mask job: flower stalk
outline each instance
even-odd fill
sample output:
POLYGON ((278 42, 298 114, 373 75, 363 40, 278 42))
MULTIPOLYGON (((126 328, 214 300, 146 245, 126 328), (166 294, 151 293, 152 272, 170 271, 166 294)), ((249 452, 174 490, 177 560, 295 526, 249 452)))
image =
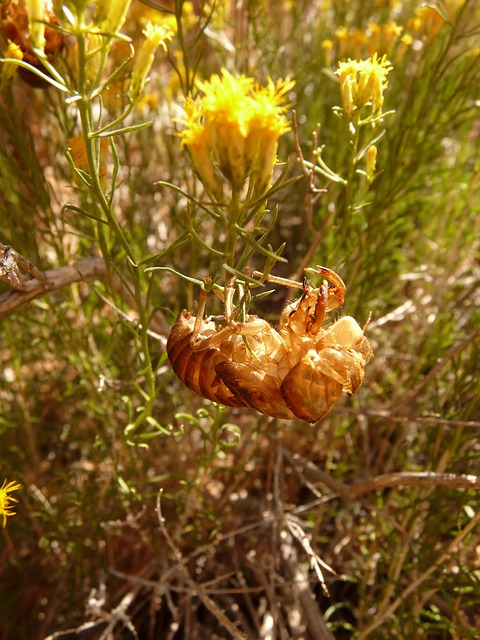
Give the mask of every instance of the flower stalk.
POLYGON ((14 50, 8 52, 8 62, 23 66, 49 84, 67 95, 65 102, 77 111, 80 133, 69 138, 66 155, 77 182, 86 191, 90 206, 94 237, 109 269, 118 263, 118 255, 127 260, 128 277, 122 276, 121 269, 117 272, 131 292, 137 313, 135 334, 139 357, 142 362, 142 376, 145 382, 136 386, 143 403, 125 431, 131 441, 142 424, 150 420, 154 402, 157 395, 155 368, 150 351, 148 327, 151 318, 150 279, 125 230, 114 209, 114 198, 118 168, 118 156, 116 152, 114 137, 120 133, 127 133, 139 130, 150 123, 122 125, 142 96, 158 46, 164 48, 174 33, 166 27, 147 25, 144 32, 145 40, 138 50, 130 75, 129 102, 123 113, 107 125, 103 120, 103 92, 118 78, 129 71, 128 64, 133 54, 108 76, 108 67, 111 61, 112 44, 117 40, 130 40, 120 32, 124 25, 131 0, 98 3, 70 2, 57 6, 61 27, 75 44, 72 58, 67 65, 56 67, 46 55, 40 56, 45 46, 45 18, 43 14, 47 3, 28 0, 30 35, 35 52, 41 59, 39 67, 19 59, 14 50), (109 150, 115 159, 111 180, 108 184, 105 156, 109 150))

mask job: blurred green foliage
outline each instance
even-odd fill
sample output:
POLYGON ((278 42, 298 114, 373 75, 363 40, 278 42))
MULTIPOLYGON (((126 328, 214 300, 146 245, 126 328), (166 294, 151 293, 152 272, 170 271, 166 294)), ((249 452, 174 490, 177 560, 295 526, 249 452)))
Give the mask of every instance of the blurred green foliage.
MULTIPOLYGON (((0 639, 44 638, 90 621, 98 639, 108 626, 112 638, 399 638, 475 638, 478 634, 480 507, 478 498, 480 405, 480 212, 479 10, 475 2, 450 0, 427 6, 411 1, 300 1, 132 2, 118 33, 99 30, 105 3, 53 2, 65 41, 45 67, 67 89, 31 87, 20 74, 3 80, 0 101, 0 240, 45 272, 101 255, 106 266, 101 275, 54 290, 9 313, 1 313, 13 286, 0 282, 0 478, 21 483, 15 515, 8 519, 0 549, 0 639), (363 323, 373 314, 366 333, 376 353, 357 396, 343 399, 319 425, 270 419, 250 411, 217 407, 190 392, 172 374, 164 349, 168 331, 182 307, 194 312, 201 282, 207 275, 225 281, 218 260, 194 239, 189 224, 208 247, 223 241, 211 217, 203 214, 207 197, 177 134, 185 95, 196 96, 194 77, 205 80, 224 67, 264 85, 270 77, 296 80, 288 96, 296 115, 296 139, 305 161, 314 164, 316 147, 331 170, 343 178, 354 168, 348 186, 317 174, 311 183, 303 176, 293 133, 281 137, 275 174, 285 188, 271 191, 268 206, 272 222, 263 246, 286 247, 272 273, 299 279, 305 267, 321 264, 336 270, 348 285, 344 311, 363 323), (366 143, 378 135, 375 179, 365 183, 365 157, 352 161, 351 134, 335 107, 342 107, 337 71, 339 61, 368 59, 374 52, 391 60, 382 123, 364 129, 366 143), (130 81, 148 20, 172 29, 175 35, 157 55, 142 97, 131 103, 130 81), (102 139, 97 133, 112 121, 123 132, 102 139), (83 31, 69 14, 92 21, 83 31), (319 583, 322 572, 329 593, 319 583)), ((275 322, 289 292, 280 287, 251 310, 275 322)), ((6 27, 16 2, 1 3, 4 53, 13 34, 6 27)), ((255 252, 249 265, 251 271, 265 267, 265 255, 255 252)), ((213 294, 208 300, 207 313, 223 312, 213 294)))

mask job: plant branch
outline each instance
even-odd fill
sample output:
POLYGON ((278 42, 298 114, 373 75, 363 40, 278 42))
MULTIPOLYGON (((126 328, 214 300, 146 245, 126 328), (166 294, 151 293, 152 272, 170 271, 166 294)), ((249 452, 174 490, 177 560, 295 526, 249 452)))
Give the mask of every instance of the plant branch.
POLYGON ((182 556, 180 551, 171 537, 166 527, 161 508, 161 490, 157 496, 157 513, 160 530, 176 562, 178 571, 182 573, 187 584, 193 593, 195 593, 202 603, 212 614, 218 621, 230 634, 235 640, 246 640, 246 636, 230 621, 224 613, 210 597, 206 593, 202 585, 195 582, 190 575, 186 567, 182 562, 182 556))
MULTIPOLYGON (((98 256, 87 258, 69 266, 60 267, 42 272, 22 256, 9 247, 10 251, 7 255, 9 259, 9 272, 5 273, 5 257, 0 262, 0 278, 6 281, 12 287, 11 291, 0 296, 0 317, 6 316, 35 299, 54 291, 78 282, 89 280, 106 280, 108 272, 106 264, 102 257, 98 256), (28 278, 18 274, 18 268, 21 268, 27 272, 28 278), (12 261, 12 255, 16 258, 15 262, 12 261)), ((157 310, 151 320, 148 334, 162 341, 169 331, 169 326, 161 312, 157 310)), ((119 277, 114 274, 110 273, 110 279, 113 287, 118 290, 132 309, 137 309, 135 299, 129 292, 119 277)), ((101 298, 127 320, 131 320, 109 300, 97 293, 101 298)), ((1 251, 5 245, 0 245, 1 251)))
POLYGON ((103 279, 106 274, 106 266, 104 260, 100 257, 92 257, 80 261, 76 264, 57 268, 41 272, 35 269, 35 277, 21 281, 21 287, 15 287, 9 292, 0 296, 0 318, 27 304, 35 299, 60 288, 89 279, 103 279))
POLYGON ((358 481, 350 485, 341 482, 332 477, 328 472, 324 471, 303 457, 284 452, 294 466, 300 466, 309 478, 320 482, 326 485, 335 493, 343 498, 350 500, 355 499, 368 492, 392 487, 397 488, 401 486, 428 486, 433 487, 442 486, 454 489, 480 489, 480 476, 462 474, 425 472, 397 472, 381 475, 371 479, 358 481))

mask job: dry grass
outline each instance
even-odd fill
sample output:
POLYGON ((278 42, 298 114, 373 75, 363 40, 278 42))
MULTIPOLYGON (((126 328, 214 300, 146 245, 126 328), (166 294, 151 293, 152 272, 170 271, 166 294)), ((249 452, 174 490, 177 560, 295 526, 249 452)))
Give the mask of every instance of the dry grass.
MULTIPOLYGON (((119 135, 105 154, 106 193, 115 186, 110 210, 101 210, 98 188, 86 189, 65 159, 66 141, 81 130, 77 105, 67 105, 59 91, 33 89, 19 80, 3 88, 0 104, 0 193, 2 281, 0 295, 0 467, 3 477, 22 483, 16 515, 9 519, 0 549, 0 636, 1 640, 140 639, 392 639, 465 640, 478 637, 480 585, 480 446, 480 301, 479 220, 478 9, 475 3, 442 2, 438 13, 420 14, 417 3, 232 2, 230 18, 215 13, 204 36, 195 21, 169 47, 170 62, 159 55, 143 106, 125 121, 132 126, 153 118, 153 126, 119 135), (224 276, 219 259, 192 240, 189 223, 205 243, 221 247, 221 235, 210 217, 188 203, 187 193, 202 201, 204 192, 174 134, 182 94, 169 62, 186 63, 205 78, 225 64, 262 82, 268 77, 294 77, 297 145, 291 133, 281 139, 279 158, 289 160, 283 179, 304 176, 273 193, 268 208, 279 213, 268 239, 274 250, 287 243, 275 274, 298 278, 307 265, 326 264, 344 277, 348 289, 344 309, 362 324, 372 315, 367 334, 375 353, 361 390, 352 398, 343 398, 320 424, 277 420, 249 411, 219 407, 194 395, 173 376, 164 350, 168 331, 180 308, 194 310, 199 289, 183 277, 224 276), (341 57, 368 57, 376 26, 395 21, 414 37, 410 47, 395 39, 386 52, 393 63, 384 108, 395 110, 371 135, 386 129, 378 144, 377 177, 366 190, 362 174, 354 173, 348 190, 324 177, 303 175, 298 150, 309 163, 314 147, 326 145, 321 157, 341 176, 351 167, 351 147, 344 122, 331 111, 341 100, 334 71, 341 57), (343 25, 351 34, 342 40, 343 25)), ((287 293, 281 287, 254 306, 258 315, 277 321, 287 293)), ((113 118, 121 112, 123 93, 116 87, 105 92, 105 113, 113 118)), ((133 3, 125 29, 138 49, 140 3, 133 3)), ((249 269, 264 269, 265 256, 255 253, 249 269)), ((111 53, 113 68, 125 51, 116 44, 111 53)))

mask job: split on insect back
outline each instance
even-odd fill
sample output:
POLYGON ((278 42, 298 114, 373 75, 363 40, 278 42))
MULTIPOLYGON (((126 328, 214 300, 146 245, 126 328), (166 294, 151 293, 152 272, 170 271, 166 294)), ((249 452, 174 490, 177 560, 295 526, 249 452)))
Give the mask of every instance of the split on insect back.
MULTIPOLYGON (((235 278, 231 280, 224 293, 224 317, 204 318, 207 293, 202 291, 196 316, 183 309, 179 315, 168 338, 167 353, 173 369, 181 381, 198 395, 224 405, 254 409, 265 415, 286 419, 300 418, 312 424, 326 416, 344 392, 352 396, 363 382, 365 365, 373 359, 373 352, 363 330, 352 316, 344 316, 324 329, 326 313, 343 305, 346 289, 341 278, 329 268, 319 267, 305 269, 305 273, 322 276, 324 279, 318 288, 311 287, 305 279, 301 284, 294 281, 270 275, 263 279, 284 286, 300 288, 304 291, 299 299, 285 307, 281 315, 278 329, 256 315, 248 314, 240 321, 236 320, 233 302, 235 278)), ((255 272, 253 276, 264 277, 261 273, 255 272)))

